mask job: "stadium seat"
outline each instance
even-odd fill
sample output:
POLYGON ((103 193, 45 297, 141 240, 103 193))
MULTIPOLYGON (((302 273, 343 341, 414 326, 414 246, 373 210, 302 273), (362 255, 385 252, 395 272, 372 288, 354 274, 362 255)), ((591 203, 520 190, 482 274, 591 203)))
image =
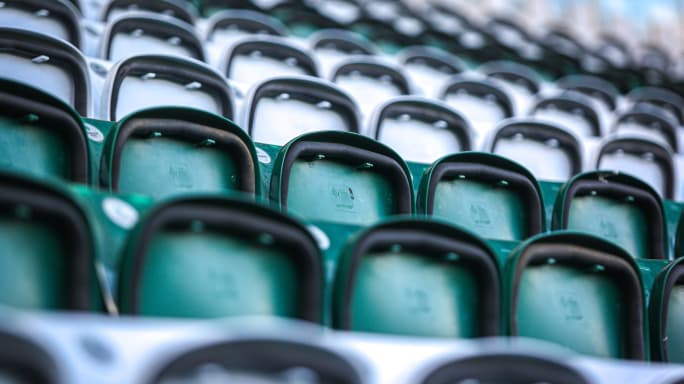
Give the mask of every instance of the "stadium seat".
POLYGON ((654 87, 642 87, 633 90, 626 96, 629 101, 636 104, 641 103, 646 103, 655 105, 660 107, 680 125, 684 125, 684 97, 666 89, 654 87))
POLYGON ((619 90, 611 83, 599 77, 587 75, 569 75, 556 80, 555 85, 559 88, 566 90, 575 91, 583 94, 599 103, 600 107, 604 113, 609 113, 615 110, 617 104, 617 100, 619 96, 619 90))
POLYGON ((207 196, 173 200, 157 206, 140 221, 129 240, 123 257, 118 286, 121 313, 142 316, 209 318, 243 315, 258 315, 296 318, 318 323, 322 318, 323 294, 324 281, 322 259, 315 242, 306 228, 297 222, 268 208, 252 203, 207 196))
POLYGON ((479 67, 478 71, 497 82, 508 93, 514 107, 515 115, 523 115, 528 113, 540 88, 538 76, 534 70, 524 65, 510 61, 490 61, 479 67))
POLYGON ((133 56, 153 54, 164 55, 172 55, 191 58, 204 61, 205 55, 203 46, 191 25, 177 19, 160 16, 156 14, 144 12, 128 12, 111 20, 101 37, 100 52, 99 57, 106 60, 116 62, 133 56))
POLYGON ((446 84, 450 77, 461 73, 465 70, 466 66, 459 58, 441 50, 428 46, 411 46, 400 51, 397 55, 398 62, 412 82, 413 86, 419 89, 426 97, 437 97, 440 90, 446 84))
POLYGON ((382 144, 367 137, 347 132, 326 131, 306 134, 298 137, 282 147, 274 163, 270 191, 271 200, 283 209, 309 220, 335 221, 341 223, 356 225, 368 225, 388 216, 400 214, 411 214, 413 210, 413 191, 410 179, 410 173, 406 164, 394 151, 382 144))
POLYGON ((638 266, 632 257, 617 245, 593 236, 571 232, 558 232, 534 237, 517 247, 507 259, 504 276, 504 290, 507 294, 510 335, 536 338, 554 342, 584 354, 597 356, 641 360, 647 357, 644 334, 646 325, 644 294, 638 266))
POLYGON ((197 110, 179 107, 163 107, 142 111, 129 115, 117 123, 109 133, 103 149, 100 182, 101 186, 109 191, 126 194, 144 194, 158 198, 178 193, 239 191, 247 194, 259 196, 261 184, 254 145, 245 132, 231 122, 213 114, 197 110))
POLYGON ((461 115, 445 104, 441 102, 417 96, 400 96, 391 99, 378 107, 371 117, 369 132, 377 140, 389 146, 399 153, 405 160, 423 163, 430 163, 447 154, 471 150, 471 128, 461 115))
POLYGON ((371 41, 382 51, 391 55, 395 54, 403 47, 421 44, 427 28, 424 22, 413 14, 404 3, 390 0, 380 0, 374 1, 360 2, 362 10, 361 16, 349 25, 352 30, 365 36, 371 41))
POLYGON ((684 332, 682 331, 684 324, 684 258, 678 258, 661 271, 655 281, 651 294, 649 309, 650 321, 650 337, 652 352, 652 360, 677 363, 684 363, 684 332))
POLYGON ((442 88, 439 98, 463 115, 470 124, 475 133, 473 148, 477 149, 481 148, 485 139, 495 127, 498 122, 513 115, 513 107, 508 95, 490 80, 469 80, 455 76, 442 88))
POLYGON ((464 230, 435 221, 404 219, 381 224, 368 229, 348 242, 339 259, 333 294, 333 326, 337 329, 367 332, 420 336, 468 338, 499 335, 501 323, 499 315, 501 308, 499 274, 495 255, 483 240, 464 230))
POLYGON ((49 36, 28 31, 10 28, 0 28, 0 66, 2 70, 2 77, 25 83, 33 86, 57 97, 73 107, 81 116, 91 116, 91 106, 90 83, 86 62, 81 53, 73 46, 61 40, 49 36))
POLYGON ((564 94, 543 99, 536 103, 529 114, 536 119, 552 122, 561 126, 572 132, 576 135, 583 138, 598 137, 602 136, 603 132, 599 116, 594 109, 589 99, 580 94, 564 93, 564 94))
POLYGON ((8 330, 0 330, 0 381, 10 384, 28 384, 32 383, 59 384, 64 383, 61 368, 58 364, 55 357, 33 338, 8 330))
POLYGON ((268 9, 268 14, 278 19, 286 25, 292 37, 299 40, 307 39, 316 31, 324 29, 338 29, 343 27, 324 12, 319 12, 316 2, 312 2, 299 0, 280 0, 273 3, 273 6, 268 9))
POLYGON ((0 168, 32 174, 38 177, 51 176, 74 182, 86 184, 90 182, 89 168, 90 164, 89 147, 86 130, 79 116, 73 109, 57 98, 27 85, 9 80, 0 80, 0 154, 0 168))
POLYGON ((82 39, 82 35, 80 23, 80 13, 71 2, 62 0, 44 1, 46 0, 5 0, 0 10, 0 26, 4 27, 17 28, 47 35, 70 43, 77 48, 81 48, 82 39))
POLYGON ((673 199, 677 182, 676 172, 672 152, 668 146, 652 139, 647 136, 629 135, 612 135, 605 138, 597 151, 595 169, 600 170, 613 170, 633 175, 648 183, 662 198, 673 199))
POLYGON ((297 136, 311 131, 332 130, 359 132, 361 128, 358 108, 353 100, 342 90, 330 82, 310 77, 280 77, 267 80, 252 87, 243 105, 242 122, 241 126, 248 131, 254 141, 282 146, 297 136))
POLYGON ((183 106, 200 109, 232 119, 234 115, 233 94, 226 81, 218 72, 197 61, 173 56, 143 55, 128 58, 115 65, 108 73, 104 88, 101 109, 101 118, 112 121, 119 120, 129 113, 154 106, 183 106))
POLYGON ((102 7, 101 20, 105 23, 129 11, 140 11, 149 12, 165 16, 173 17, 191 25, 195 23, 196 15, 195 10, 188 1, 162 0, 110 0, 102 7))
POLYGON ((549 181, 565 181, 582 170, 583 158, 583 151, 580 143, 575 135, 557 125, 534 119, 512 119, 501 122, 484 147, 491 152, 511 159, 528 168, 537 179, 549 181))
POLYGON ((644 182, 631 176, 613 171, 592 171, 575 176, 565 184, 559 193, 555 202, 552 223, 552 230, 569 230, 587 232, 604 238, 621 246, 637 259, 669 259, 666 244, 668 239, 663 206, 657 192, 644 182))
POLYGON ((493 384, 514 383, 587 384, 592 383, 582 372, 564 362, 536 354, 532 355, 524 353, 506 352, 489 352, 472 355, 464 356, 447 361, 428 371, 424 378, 418 382, 422 384, 481 383, 493 384))
POLYGON ((312 34, 309 40, 311 49, 317 58, 321 67, 322 77, 329 78, 333 69, 343 61, 350 58, 350 56, 367 55, 371 56, 377 53, 374 45, 361 35, 346 30, 330 29, 325 29, 312 34))
POLYGON ((401 70, 379 60, 365 57, 357 57, 341 62, 333 71, 331 78, 338 86, 349 93, 357 102, 364 116, 370 116, 374 108, 389 98, 398 96, 411 94, 411 89, 408 81, 401 70))
POLYGON ((182 382, 194 383, 215 382, 230 382, 250 384, 267 383, 325 383, 360 384, 364 382, 362 374, 354 363, 345 356, 328 348, 304 340, 296 341, 261 337, 257 338, 244 338, 212 343, 188 348, 180 354, 163 363, 158 372, 153 372, 149 384, 166 384, 182 382))
POLYGON ((618 117, 614 125, 613 130, 615 132, 644 134, 661 141, 670 147, 675 153, 679 151, 677 128, 675 121, 669 118, 659 107, 645 103, 640 103, 618 117))
POLYGON ((226 76, 234 81, 251 85, 273 77, 282 76, 294 76, 301 75, 318 77, 319 73, 318 66, 309 52, 304 50, 282 38, 267 36, 259 36, 257 37, 245 37, 237 41, 225 51, 221 71, 226 76))
POLYGON ((211 17, 207 19, 207 25, 205 31, 205 41, 222 45, 227 45, 239 38, 252 35, 261 35, 284 36, 288 34, 287 29, 283 24, 263 13, 247 10, 242 10, 232 9, 215 13, 211 17))
MULTIPOLYGON (((248 10, 258 12, 264 12, 267 10, 259 4, 262 2, 256 0, 200 0, 195 2, 197 7, 203 17, 209 18, 216 14, 224 11, 243 10, 248 10)), ((269 2, 264 2, 265 6, 271 5, 276 2, 271 1, 269 2)))
POLYGON ((531 173, 517 163, 492 154, 471 152, 455 154, 442 158, 433 164, 423 175, 418 192, 416 207, 418 213, 434 216, 471 230, 486 238, 513 241, 520 241, 546 230, 544 207, 540 187, 531 173))
POLYGON ((0 276, 0 303, 17 309, 86 311, 102 308, 102 300, 95 272, 95 247, 91 226, 84 210, 75 200, 72 194, 60 182, 43 182, 3 171, 0 174, 0 276))

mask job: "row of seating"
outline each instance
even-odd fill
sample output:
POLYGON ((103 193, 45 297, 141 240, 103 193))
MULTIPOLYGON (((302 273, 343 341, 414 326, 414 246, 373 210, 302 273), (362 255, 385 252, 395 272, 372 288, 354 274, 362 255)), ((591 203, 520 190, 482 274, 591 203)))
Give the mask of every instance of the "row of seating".
POLYGON ((10 316, 7 322, 20 321, 30 324, 5 326, 0 331, 0 377, 12 379, 12 383, 78 384, 96 381, 107 370, 109 381, 144 384, 238 382, 247 384, 328 383, 355 384, 430 384, 479 382, 500 383, 608 384, 629 376, 630 382, 641 384, 676 384, 682 377, 682 371, 673 365, 630 363, 583 358, 546 343, 529 340, 500 340, 424 342, 409 338, 378 336, 361 341, 355 334, 332 331, 321 332, 319 328, 291 322, 266 322, 262 319, 236 320, 206 323, 183 328, 164 321, 134 321, 130 319, 109 320, 96 316, 53 316, 50 322, 36 322, 35 317, 25 316, 14 318, 10 316), (159 327, 156 338, 150 338, 141 323, 159 327), (46 336, 36 337, 26 331, 30 325, 46 336), (89 336, 83 336, 81 328, 88 328, 89 336), (53 336, 57 328, 63 337, 53 336), (175 337, 171 341, 165 338, 173 333, 175 337), (93 360, 99 363, 94 367, 89 362, 93 360), (136 339, 135 344, 124 341, 136 339))
MULTIPOLYGON (((123 13, 134 11, 151 12, 191 29, 193 25, 208 31, 206 36, 230 23, 205 23, 205 18, 214 21, 223 18, 225 9, 264 13, 274 16, 280 22, 267 22, 268 26, 278 24, 277 28, 262 28, 261 23, 249 22, 236 23, 244 29, 259 29, 274 34, 285 30, 283 23, 296 35, 304 36, 321 29, 348 29, 364 34, 386 51, 391 52, 401 46, 426 44, 438 46, 449 51, 481 61, 491 60, 493 56, 507 56, 552 74, 578 70, 600 74, 623 87, 632 85, 637 82, 681 84, 681 70, 677 62, 661 49, 653 45, 641 46, 638 55, 619 39, 609 34, 597 36, 595 44, 589 47, 560 26, 547 28, 538 36, 510 19, 494 16, 481 23, 472 20, 456 9, 433 2, 420 3, 385 1, 267 1, 178 1, 124 0, 102 1, 56 1, 47 6, 37 2, 15 0, 7 3, 7 8, 11 8, 14 19, 34 28, 43 28, 75 43, 99 37, 101 28, 98 23, 110 23, 123 13), (78 38, 78 19, 85 20, 85 37, 78 38)), ((151 28, 159 33, 160 28, 151 28)))
MULTIPOLYGON (((650 347, 654 358, 683 362, 677 325, 681 323, 680 276, 684 272, 682 260, 637 263, 629 251, 605 239, 571 230, 538 234, 525 241, 496 248, 473 233, 442 220, 404 217, 387 220, 364 228, 327 224, 327 235, 340 245, 329 249, 315 235, 316 231, 277 211, 249 201, 217 195, 198 195, 155 202, 141 197, 124 199, 76 185, 69 188, 58 182, 46 183, 3 171, 0 178, 0 227, 2 285, 0 302, 23 309, 106 310, 130 315, 198 318, 246 315, 274 315, 330 324, 336 329, 436 337, 478 337, 498 335, 518 335, 550 340, 589 355, 647 360, 650 347), (646 311, 650 291, 650 321, 646 311)), ((589 179, 589 185, 570 189, 599 189, 621 175, 604 175, 607 180, 589 179)), ((661 242, 656 239, 638 243, 642 252, 662 252, 661 242)), ((602 199, 589 193, 590 200, 574 203, 589 208, 602 206, 591 199, 602 199)), ((364 196, 355 195, 339 202, 353 204, 364 196)), ((613 214, 616 221, 633 214, 613 214)), ((486 220, 479 210, 475 212, 477 220, 486 220)), ((629 191, 629 185, 622 185, 617 191, 629 191)), ((632 205, 641 197, 634 192, 632 205)))
MULTIPOLYGON (((472 228, 482 236, 504 240, 519 241, 548 229, 577 229, 599 234, 619 243, 637 258, 668 259, 670 254, 666 211, 657 192, 646 183, 629 176, 608 171, 581 174, 569 180, 559 195, 544 196, 534 175, 518 163, 490 154, 464 152, 443 157, 428 167, 414 164, 410 168, 398 154, 383 144, 363 136, 345 132, 323 131, 302 135, 282 147, 255 145, 243 130, 222 117, 194 109, 165 107, 145 110, 130 115, 113 125, 91 120, 85 122, 55 98, 18 83, 2 81, 2 115, 6 117, 2 129, 3 168, 93 185, 111 192, 146 195, 157 198, 196 192, 226 193, 235 191, 266 198, 307 220, 329 220, 356 225, 369 225, 390 215, 419 213, 437 216, 472 228), (544 199, 557 200, 551 213, 544 199)), ((504 127, 501 140, 510 148, 522 140, 515 135, 538 137, 541 133, 532 122, 515 121, 504 127)), ((510 156, 533 169, 552 167, 551 156, 523 146, 510 156)), ((673 189, 674 178, 665 178, 668 188, 673 189)), ((428 113, 403 99, 407 106, 428 113)), ((309 80, 300 79, 303 90, 309 80)))

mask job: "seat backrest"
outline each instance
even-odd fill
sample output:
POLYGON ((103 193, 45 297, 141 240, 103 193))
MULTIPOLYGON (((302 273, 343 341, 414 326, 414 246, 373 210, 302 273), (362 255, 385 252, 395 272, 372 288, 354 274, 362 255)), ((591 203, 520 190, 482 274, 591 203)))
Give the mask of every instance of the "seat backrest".
POLYGON ((163 17, 153 13, 145 12, 128 12, 111 20, 101 36, 100 51, 100 58, 110 61, 116 62, 133 56, 154 54, 161 55, 172 55, 204 61, 205 57, 204 49, 192 26, 178 19, 163 17))
POLYGON ((366 55, 372 56, 377 53, 374 45, 363 36, 346 30, 334 29, 325 29, 314 33, 309 40, 310 48, 314 53, 320 64, 323 77, 329 78, 332 70, 339 64, 351 56, 366 55))
POLYGON ((646 103, 655 105, 660 107, 667 111, 680 125, 684 125, 684 97, 676 93, 664 88, 654 87, 641 87, 633 90, 627 95, 627 99, 631 102, 636 104, 641 103, 646 103))
POLYGON ((124 253, 118 284, 120 309, 122 313, 145 316, 208 318, 249 315, 280 316, 320 322, 322 317, 324 279, 322 259, 315 241, 305 227, 292 219, 260 205, 253 203, 208 196, 173 200, 158 206, 140 221, 130 237, 124 253))
POLYGON ((484 140, 500 121, 513 116, 513 107, 510 99, 502 89, 490 80, 468 80, 458 76, 454 76, 444 86, 440 92, 439 98, 464 116, 471 126, 475 134, 475 148, 480 148, 484 140))
POLYGON ((225 46, 244 36, 257 35, 286 36, 288 34, 287 29, 282 23, 263 13, 247 10, 239 10, 233 9, 218 12, 208 18, 204 36, 206 42, 225 46))
POLYGON ((606 137, 599 148, 596 156, 595 169, 600 170, 614 170, 633 175, 648 183, 663 198, 672 199, 675 193, 676 183, 678 179, 676 174, 672 151, 666 144, 653 140, 647 136, 631 135, 621 135, 617 134, 606 137))
POLYGON ((491 249, 479 238, 459 228, 435 221, 412 219, 403 219, 378 225, 368 229, 348 242, 338 262, 333 295, 333 326, 338 329, 356 331, 420 336, 469 338, 498 335, 500 331, 500 281, 496 258, 491 249))
POLYGON ((133 112, 147 108, 161 106, 182 106, 199 109, 232 119, 234 115, 233 94, 226 81, 219 73, 206 65, 197 61, 173 56, 144 55, 127 58, 115 65, 108 73, 103 92, 101 118, 112 121, 116 121, 133 112))
POLYGON ((134 113, 119 121, 109 133, 103 151, 100 180, 101 186, 111 191, 125 194, 134 193, 150 195, 156 198, 180 193, 201 192, 221 192, 236 191, 259 197, 261 183, 254 144, 243 130, 224 118, 202 111, 179 107, 162 107, 134 113))
POLYGON ((437 97, 439 91, 446 83, 451 76, 459 74, 465 70, 466 66, 459 58, 441 50, 427 46, 412 46, 404 49, 397 54, 397 59, 399 63, 416 88, 420 89, 425 96, 430 97, 437 97))
POLYGON ((560 384, 589 384, 590 382, 583 373, 561 361, 540 356, 506 351, 497 353, 490 352, 453 359, 445 362, 428 372, 420 383, 425 384, 476 383, 501 384, 508 383, 537 383, 560 384))
POLYGON ((44 183, 2 171, 0 175, 0 272, 1 277, 0 302, 5 305, 22 309, 43 310, 67 310, 82 311, 101 308, 101 297, 95 271, 95 248, 90 224, 85 213, 61 184, 44 183))
POLYGON ((512 252, 506 262, 504 291, 508 302, 509 335, 535 338, 553 342, 587 355, 640 360, 647 358, 644 333, 646 324, 644 294, 638 266, 632 257, 619 246, 591 235, 572 232, 558 232, 537 236, 523 243, 512 252))
POLYGON ((557 196, 554 206, 552 229, 557 230, 567 229, 591 233, 618 244, 629 252, 635 259, 669 259, 666 244, 668 239, 662 202, 656 192, 645 182, 628 175, 612 171, 594 171, 577 175, 566 183, 557 196))
POLYGON ((5 0, 0 10, 0 26, 21 29, 48 35, 61 40, 68 42, 77 48, 81 48, 82 38, 82 34, 80 24, 80 12, 70 1, 60 0, 47 1, 41 0, 5 0))
POLYGON ((405 160, 424 163, 430 163, 445 155, 462 151, 469 151, 472 147, 470 126, 460 114, 445 104, 438 101, 416 96, 400 96, 389 100, 378 107, 371 117, 368 132, 377 140, 391 147, 399 153, 405 160))
POLYGON ((437 217, 463 227, 469 228, 482 237, 510 241, 519 241, 544 231, 546 227, 544 208, 540 187, 531 173, 517 163, 492 154, 471 152, 450 155, 440 159, 427 169, 421 180, 416 205, 416 212, 437 217))
POLYGON ((251 85, 275 76, 319 76, 318 66, 309 52, 296 46, 285 39, 271 36, 259 36, 257 37, 245 37, 237 41, 226 50, 221 68, 224 75, 234 81, 251 85))
POLYGON ((341 62, 333 71, 330 79, 351 95, 358 103, 361 110, 365 116, 370 116, 374 108, 381 103, 392 97, 411 94, 410 86, 402 71, 376 59, 356 57, 341 62))
POLYGON ((196 15, 193 7, 188 2, 169 0, 110 0, 103 6, 101 14, 101 20, 105 23, 129 11, 142 11, 149 12, 165 16, 173 17, 191 25, 195 23, 196 15))
POLYGON ((298 77, 279 77, 267 80, 252 87, 243 105, 242 122, 241 126, 248 131, 255 142, 267 143, 281 146, 299 135, 312 131, 331 130, 359 132, 361 128, 358 108, 349 95, 332 83, 314 78, 298 77))
POLYGON ((582 170, 583 162, 583 150, 579 141, 575 135, 559 126, 552 123, 534 119, 512 119, 501 122, 498 128, 491 135, 489 141, 484 148, 498 155, 510 158, 528 168, 537 179, 549 181, 565 181, 582 170))
MULTIPOLYGON (((678 258, 662 270, 658 275, 651 291, 649 310, 650 320, 650 335, 652 359, 658 361, 678 363, 684 363, 684 258, 678 258)), ((680 219, 680 229, 682 222, 680 219)))
POLYGON ((57 97, 73 107, 82 116, 91 116, 91 109, 90 80, 85 59, 75 47, 64 41, 48 36, 24 30, 8 28, 0 28, 0 65, 3 69, 2 77, 31 85, 57 97))
POLYGON ((546 98, 536 103, 532 109, 530 115, 537 119, 558 124, 580 137, 600 137, 603 133, 599 116, 594 109, 588 100, 584 98, 581 94, 575 94, 568 93, 558 96, 546 98))
POLYGON ((342 223, 358 225, 368 225, 388 216, 400 214, 410 214, 413 210, 413 191, 410 180, 410 173, 406 164, 395 152, 381 143, 361 135, 343 132, 326 131, 310 133, 300 136, 282 147, 274 163, 270 192, 271 199, 283 209, 309 220, 335 221, 342 223))
POLYGON ((90 182, 90 160, 87 134, 81 119, 73 109, 55 97, 22 83, 0 79, 0 168, 29 173, 38 176, 48 176, 57 177, 70 181, 86 184, 90 182))
POLYGON ((611 83, 599 77, 588 75, 567 75, 555 81, 556 86, 562 89, 579 92, 591 98, 601 102, 606 110, 611 111, 615 110, 617 103, 617 99, 619 96, 619 90, 611 83))
POLYGON ((527 114, 533 102, 535 97, 540 92, 540 82, 538 74, 531 68, 527 66, 513 61, 498 60, 487 62, 479 67, 478 71, 484 74, 490 79, 499 84, 509 95, 515 111, 516 115, 527 114))
POLYGON ((618 117, 615 122, 613 128, 613 132, 628 133, 634 133, 647 135, 668 145, 675 153, 679 151, 677 127, 675 121, 667 116, 659 107, 645 103, 640 103, 618 117))
POLYGON ((199 346, 188 350, 168 361, 156 372, 152 374, 149 384, 169 384, 190 378, 192 382, 217 381, 225 381, 245 383, 279 383, 283 382, 360 384, 364 381, 358 369, 348 358, 337 352, 325 347, 304 341, 294 341, 269 338, 243 338, 199 346), (203 369, 211 365, 211 370, 203 369))
POLYGON ((56 384, 61 383, 62 378, 60 377, 63 373, 54 356, 49 353, 44 347, 35 341, 21 334, 7 330, 0 330, 0 378, 8 383, 25 384, 35 383, 56 384))

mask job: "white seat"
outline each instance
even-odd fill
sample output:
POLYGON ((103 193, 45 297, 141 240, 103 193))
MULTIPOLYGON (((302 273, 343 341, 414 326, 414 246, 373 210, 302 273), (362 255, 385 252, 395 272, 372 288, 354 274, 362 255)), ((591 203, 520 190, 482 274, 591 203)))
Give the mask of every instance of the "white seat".
POLYGON ((204 49, 192 26, 174 18, 159 16, 153 13, 145 12, 128 12, 111 20, 101 38, 100 58, 115 62, 132 56, 149 54, 172 55, 193 58, 204 62, 205 58, 204 49))
POLYGON ((39 0, 3 0, 0 9, 0 27, 6 27, 26 30, 43 34, 66 41, 80 49, 82 42, 82 33, 80 25, 80 11, 71 3, 64 0, 53 0, 49 1, 39 0))
POLYGON ((20 29, 0 28, 0 65, 3 77, 31 85, 55 96, 71 106, 83 116, 91 116, 90 80, 85 59, 74 46, 64 41, 48 36, 20 29))
POLYGON ((471 150, 471 134, 469 125, 461 115, 444 103, 417 96, 401 96, 389 100, 376 109, 371 119, 369 131, 375 139, 393 148, 405 160, 429 164, 446 155, 458 152, 471 150))
POLYGON ((232 119, 234 115, 233 95, 223 76, 199 61, 173 56, 143 55, 131 57, 118 63, 109 71, 104 88, 101 109, 101 119, 115 121, 132 112, 146 108, 160 106, 182 106, 200 109, 232 119))
POLYGON ((574 175, 582 171, 583 165, 583 152, 582 145, 574 134, 558 126, 532 119, 509 119, 501 122, 499 126, 492 134, 487 146, 490 152, 509 158, 525 166, 536 178, 541 180, 562 182, 567 180, 574 175))
POLYGON ((241 126, 247 130, 252 137, 253 141, 277 145, 283 145, 299 135, 315 131, 330 130, 359 132, 360 126, 358 108, 350 96, 332 83, 311 77, 279 77, 269 79, 254 86, 244 102, 241 126))

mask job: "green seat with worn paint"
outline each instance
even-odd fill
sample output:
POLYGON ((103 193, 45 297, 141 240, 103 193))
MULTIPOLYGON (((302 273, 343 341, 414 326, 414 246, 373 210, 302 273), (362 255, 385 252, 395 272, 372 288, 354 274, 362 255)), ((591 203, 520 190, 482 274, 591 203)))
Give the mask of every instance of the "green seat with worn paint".
POLYGON ((123 256, 118 285, 121 313, 146 316, 209 318, 243 315, 268 315, 296 318, 320 323, 322 317, 323 277, 322 259, 315 241, 305 227, 292 219, 266 207, 254 203, 215 196, 201 196, 182 199, 173 199, 154 208, 140 221, 130 237, 123 256))
POLYGON ((375 225, 349 240, 340 257, 334 285, 333 302, 333 327, 343 330, 421 336, 466 338, 499 335, 501 328, 500 306, 501 300, 499 271, 494 253, 483 240, 466 231, 439 221, 406 218, 375 225))
POLYGON ((84 210, 74 199, 66 187, 56 182, 42 182, 13 173, 1 171, 0 176, 0 304, 21 309, 42 310, 68 310, 83 311, 102 308, 98 281, 96 276, 94 242, 90 223, 84 210))
POLYGON ((413 191, 410 180, 410 172, 405 162, 390 148, 372 139, 358 134, 343 132, 324 131, 311 133, 300 136, 282 147, 274 163, 271 181, 270 196, 282 209, 302 217, 307 220, 328 221, 357 225, 370 225, 386 217, 399 214, 411 214, 413 210, 413 191))
POLYGON ((562 188, 555 201, 552 223, 552 229, 557 230, 565 229, 595 234, 624 248, 634 257, 640 259, 668 259, 667 232, 663 205, 657 193, 645 182, 629 175, 611 171, 594 171, 578 175, 569 180, 562 188))
POLYGON ((518 246, 507 259, 504 276, 504 292, 506 292, 508 327, 510 335, 541 339, 559 344, 583 354, 603 357, 642 360, 648 358, 645 340, 645 299, 639 270, 635 260, 622 248, 601 238, 576 232, 555 232, 550 234, 538 235, 518 246))
POLYGON ((237 191, 258 196, 260 192, 260 180, 255 147, 247 134, 237 126, 223 117, 198 110, 178 107, 160 107, 137 112, 129 115, 117 123, 107 136, 101 162, 100 183, 102 187, 114 192, 126 194, 134 193, 150 195, 156 198, 193 192, 210 192, 221 193, 229 191, 237 191))
POLYGON ((661 271, 655 281, 651 293, 649 309, 650 321, 650 331, 651 351, 653 360, 684 363, 684 258, 678 258, 661 271))
POLYGON ((0 168, 22 172, 40 177, 57 177, 69 181, 87 184, 89 181, 89 159, 87 135, 81 118, 72 108, 57 98, 30 86, 9 80, 0 79, 0 168))
POLYGON ((454 224, 468 228, 483 237, 500 240, 519 241, 542 232, 545 228, 544 206, 539 185, 533 175, 521 165, 502 157, 487 153, 465 152, 443 157, 427 169, 422 177, 417 197, 416 210, 420 213, 444 219, 454 224))

